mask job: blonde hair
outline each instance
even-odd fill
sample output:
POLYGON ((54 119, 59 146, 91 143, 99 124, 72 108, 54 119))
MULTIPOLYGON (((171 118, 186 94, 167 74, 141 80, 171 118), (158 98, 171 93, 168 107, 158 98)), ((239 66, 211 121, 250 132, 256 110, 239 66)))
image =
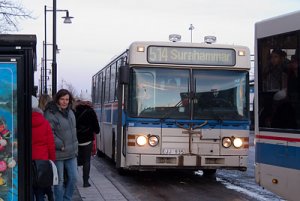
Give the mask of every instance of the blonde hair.
POLYGON ((38 107, 44 111, 46 106, 48 103, 49 102, 51 101, 51 97, 47 94, 42 94, 39 98, 39 102, 38 107))

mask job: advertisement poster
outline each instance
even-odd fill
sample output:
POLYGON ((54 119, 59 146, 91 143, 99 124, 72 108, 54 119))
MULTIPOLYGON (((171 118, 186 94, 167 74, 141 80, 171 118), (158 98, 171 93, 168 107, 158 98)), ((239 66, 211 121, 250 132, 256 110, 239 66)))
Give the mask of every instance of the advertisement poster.
POLYGON ((13 62, 0 62, 0 201, 18 201, 18 167, 17 162, 18 158, 17 151, 17 145, 18 141, 17 136, 17 84, 17 63, 13 62))

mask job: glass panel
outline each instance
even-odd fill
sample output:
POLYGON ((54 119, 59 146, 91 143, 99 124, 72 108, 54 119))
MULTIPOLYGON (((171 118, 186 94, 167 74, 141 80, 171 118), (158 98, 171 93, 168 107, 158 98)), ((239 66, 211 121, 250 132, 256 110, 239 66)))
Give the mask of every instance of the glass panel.
POLYGON ((246 86, 248 79, 248 72, 226 71, 218 71, 198 70, 194 70, 194 76, 196 91, 194 103, 194 119, 208 119, 231 120, 240 120, 248 118, 248 114, 247 110, 249 101, 246 86))
POLYGON ((258 40, 258 73, 259 113, 259 126, 266 128, 295 129, 300 129, 300 93, 299 89, 300 85, 299 78, 299 48, 300 40, 299 42, 300 31, 286 34, 272 36, 258 40))
POLYGON ((121 60, 118 60, 117 62, 116 77, 116 83, 115 96, 115 100, 119 99, 118 98, 118 87, 119 73, 119 69, 121 65, 121 60))
POLYGON ((92 80, 93 84, 92 89, 92 102, 97 103, 96 95, 97 87, 98 87, 97 80, 97 75, 93 76, 92 80))
POLYGON ((116 70, 116 64, 112 64, 114 65, 111 65, 111 75, 110 90, 110 101, 114 101, 115 93, 115 86, 116 70))
POLYGON ((108 67, 105 72, 105 95, 104 93, 105 97, 105 102, 108 102, 109 101, 109 97, 110 93, 109 94, 110 88, 110 67, 108 67))
MULTIPOLYGON (((16 145, 18 144, 17 129, 19 123, 17 120, 17 87, 17 63, 0 63, 0 125, 1 142, 0 149, 1 152, 0 157, 1 186, 0 197, 4 200, 18 200, 18 166, 17 162, 18 156, 16 145)), ((25 134, 21 132, 20 134, 25 134)))
POLYGON ((103 74, 101 71, 101 74, 98 74, 98 84, 97 82, 98 87, 97 92, 98 95, 97 99, 97 103, 100 103, 101 105, 102 101, 102 85, 103 81, 102 80, 103 74))
POLYGON ((177 118, 188 119, 190 113, 188 96, 189 90, 189 70, 170 69, 148 68, 137 68, 131 70, 130 97, 130 107, 129 109, 132 116, 138 117, 161 118, 177 118))

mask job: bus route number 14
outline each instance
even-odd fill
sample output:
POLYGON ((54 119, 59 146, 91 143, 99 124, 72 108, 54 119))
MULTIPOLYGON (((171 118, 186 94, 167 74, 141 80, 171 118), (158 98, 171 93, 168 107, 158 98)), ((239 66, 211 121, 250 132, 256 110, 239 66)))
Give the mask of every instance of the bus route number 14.
POLYGON ((168 60, 168 53, 167 48, 159 47, 150 47, 149 50, 149 61, 152 62, 167 62, 168 60))

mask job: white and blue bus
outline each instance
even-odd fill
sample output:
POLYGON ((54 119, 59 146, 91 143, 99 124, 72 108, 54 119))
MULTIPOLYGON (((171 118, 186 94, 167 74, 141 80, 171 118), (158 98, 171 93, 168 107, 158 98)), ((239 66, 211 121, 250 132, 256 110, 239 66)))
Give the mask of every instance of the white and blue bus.
POLYGON ((300 182, 300 82, 299 78, 300 38, 300 11, 269 19, 256 23, 255 28, 255 57, 256 66, 255 71, 255 113, 256 155, 256 181, 262 186, 272 191, 288 200, 294 201, 299 200, 300 196, 299 186, 300 182))
POLYGON ((153 170, 166 168, 203 170, 205 174, 213 174, 220 168, 246 170, 249 144, 249 76, 250 62, 249 49, 243 46, 221 45, 202 43, 166 42, 133 42, 127 50, 114 59, 92 77, 92 94, 94 106, 98 116, 101 130, 97 140, 98 154, 104 154, 115 161, 118 169, 125 170, 153 170))

